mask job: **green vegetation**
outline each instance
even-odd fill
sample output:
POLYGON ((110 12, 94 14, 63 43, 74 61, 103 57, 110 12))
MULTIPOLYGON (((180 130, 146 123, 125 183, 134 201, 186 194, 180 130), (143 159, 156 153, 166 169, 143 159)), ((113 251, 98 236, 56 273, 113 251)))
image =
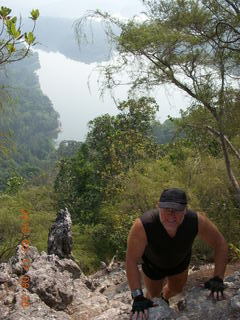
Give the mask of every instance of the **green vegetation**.
POLYGON ((53 159, 55 151, 54 139, 56 139, 59 131, 58 113, 53 108, 51 101, 41 91, 37 76, 35 72, 39 67, 38 53, 34 53, 22 60, 8 65, 0 75, 0 83, 3 83, 8 93, 11 97, 9 101, 4 101, 0 119, 0 131, 4 138, 3 144, 0 140, 0 145, 4 145, 5 149, 0 148, 0 189, 4 190, 11 180, 20 177, 27 179, 40 174, 44 170, 49 169, 53 164, 53 159))
POLYGON ((198 117, 197 126, 195 120, 192 127, 197 131, 200 127, 201 133, 206 133, 206 140, 209 132, 220 145, 220 151, 224 159, 229 182, 237 197, 240 205, 240 186, 231 155, 240 163, 240 154, 238 150, 238 145, 232 138, 229 124, 235 117, 234 109, 239 115, 239 89, 234 81, 239 71, 240 50, 239 33, 239 6, 234 1, 218 0, 202 0, 198 1, 188 0, 179 1, 175 0, 142 1, 146 5, 145 20, 139 23, 139 19, 133 18, 125 22, 110 15, 99 11, 90 14, 87 19, 94 16, 103 19, 107 25, 107 35, 116 47, 120 57, 111 61, 104 69, 105 80, 102 85, 108 89, 120 84, 119 73, 126 70, 132 82, 131 92, 144 89, 150 90, 154 87, 167 83, 173 84, 193 99, 191 107, 204 110, 200 116, 197 112, 194 117, 198 117), (109 30, 109 23, 116 26, 121 30, 120 37, 109 30))
POLYGON ((58 195, 59 207, 68 207, 73 215, 75 221, 85 224, 96 224, 99 219, 99 212, 101 204, 114 196, 122 190, 122 179, 125 173, 136 163, 144 159, 158 158, 159 150, 158 146, 151 138, 151 126, 158 108, 154 99, 143 97, 137 100, 130 99, 119 104, 118 108, 121 112, 116 116, 103 115, 95 119, 89 123, 90 130, 86 138, 86 142, 82 144, 76 156, 69 159, 63 159, 59 165, 59 172, 55 184, 55 189, 58 195))
POLYGON ((32 19, 33 25, 31 32, 23 32, 21 29, 21 19, 19 23, 16 16, 11 16, 11 9, 6 7, 1 6, 0 11, 0 23, 1 27, 0 42, 0 66, 7 64, 18 61, 23 59, 29 54, 30 48, 36 44, 35 39, 34 32, 36 21, 39 17, 39 10, 37 9, 31 11, 30 16, 31 21, 32 19))
POLYGON ((5 261, 15 253, 16 245, 20 243, 24 236, 21 232, 21 226, 23 222, 20 210, 25 210, 29 212, 30 222, 29 221, 30 229, 30 234, 29 239, 32 245, 36 246, 41 253, 42 250, 47 251, 47 241, 48 231, 55 218, 56 212, 54 209, 54 196, 50 187, 39 187, 25 188, 24 190, 20 190, 14 195, 10 195, 3 193, 0 194, 0 226, 1 230, 0 249, 0 261, 5 261))

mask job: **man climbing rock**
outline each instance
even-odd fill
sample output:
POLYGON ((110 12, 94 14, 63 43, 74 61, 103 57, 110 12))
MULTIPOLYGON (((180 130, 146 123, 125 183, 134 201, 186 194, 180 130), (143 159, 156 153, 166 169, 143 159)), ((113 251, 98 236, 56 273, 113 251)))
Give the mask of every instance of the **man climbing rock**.
POLYGON ((227 262, 227 258, 228 246, 223 236, 212 222, 204 215, 193 211, 187 208, 187 199, 186 194, 183 190, 175 188, 163 190, 158 204, 158 208, 147 211, 140 218, 136 219, 129 233, 126 260, 126 268, 128 281, 133 300, 132 309, 130 319, 148 319, 148 308, 154 306, 150 298, 161 297, 168 303, 168 299, 181 292, 187 280, 193 242, 197 235, 211 247, 214 249, 214 257, 215 265, 213 277, 205 283, 205 288, 211 290, 211 294, 219 300, 219 293, 223 294, 224 287, 223 280, 227 262), (140 260, 142 263, 142 273, 143 279, 146 289, 146 296, 144 297, 141 287, 141 278, 138 266, 140 260))

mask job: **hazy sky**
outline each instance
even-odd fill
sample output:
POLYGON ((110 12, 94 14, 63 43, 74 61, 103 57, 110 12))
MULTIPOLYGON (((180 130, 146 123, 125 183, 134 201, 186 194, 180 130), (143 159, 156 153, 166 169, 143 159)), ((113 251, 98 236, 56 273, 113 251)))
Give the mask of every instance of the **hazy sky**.
POLYGON ((19 0, 1 0, 1 6, 5 6, 9 7, 13 9, 13 14, 16 15, 28 16, 29 12, 34 8, 38 8, 42 16, 68 17, 69 18, 78 18, 88 10, 100 9, 104 11, 108 11, 114 14, 118 14, 124 16, 130 16, 142 11, 143 7, 141 1, 142 0, 83 0, 19 0))

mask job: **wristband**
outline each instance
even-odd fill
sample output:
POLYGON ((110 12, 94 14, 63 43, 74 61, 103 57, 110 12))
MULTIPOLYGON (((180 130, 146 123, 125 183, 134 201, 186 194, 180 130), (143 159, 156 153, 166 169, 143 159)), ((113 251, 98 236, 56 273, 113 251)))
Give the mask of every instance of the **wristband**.
POLYGON ((134 289, 136 290, 132 290, 131 293, 132 299, 133 299, 139 296, 143 296, 143 292, 142 289, 134 289))

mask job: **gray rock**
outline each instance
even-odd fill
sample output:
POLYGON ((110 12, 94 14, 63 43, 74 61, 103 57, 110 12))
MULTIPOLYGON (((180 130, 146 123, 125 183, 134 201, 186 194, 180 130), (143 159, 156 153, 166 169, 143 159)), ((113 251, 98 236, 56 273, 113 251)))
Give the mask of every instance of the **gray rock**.
MULTIPOLYGON (((63 310, 72 302, 73 296, 73 281, 71 275, 68 271, 64 270, 64 261, 62 261, 60 265, 58 256, 52 255, 48 256, 44 254, 35 259, 26 275, 30 277, 30 284, 29 291, 36 294, 50 307, 56 310, 63 310)), ((68 267, 68 261, 67 264, 68 267)))
POLYGON ((9 274, 2 272, 0 272, 0 284, 2 284, 6 282, 9 282, 10 280, 11 279, 9 274))
POLYGON ((109 309, 101 314, 102 315, 92 318, 95 320, 102 320, 115 319, 116 316, 119 320, 120 319, 121 311, 119 309, 113 308, 111 308, 109 309))
POLYGON ((201 288, 194 288, 185 293, 186 309, 181 314, 185 316, 192 320, 217 320, 215 319, 221 320, 230 319, 229 316, 230 312, 229 307, 229 302, 227 299, 218 301, 209 297, 209 291, 201 288))
POLYGON ((29 292, 24 291, 25 289, 23 290, 19 290, 19 292, 15 294, 15 302, 12 306, 12 310, 7 314, 7 316, 0 318, 2 320, 30 320, 28 319, 35 320, 71 320, 70 316, 63 312, 58 312, 52 309, 42 302, 38 295, 34 294, 30 294, 29 292), (29 295, 30 299, 30 303, 28 307, 23 308, 21 301, 21 298, 23 293, 29 295))
MULTIPOLYGON (((17 247, 16 255, 10 259, 9 263, 0 264, 0 320, 85 320, 128 320, 131 308, 132 302, 123 265, 113 263, 109 271, 101 270, 88 277, 84 276, 76 263, 71 259, 65 258, 71 254, 71 241, 70 228, 71 224, 70 215, 67 211, 61 211, 56 221, 51 234, 54 238, 51 243, 52 247, 58 255, 54 254, 47 255, 44 251, 40 255, 35 247, 29 247, 27 253, 21 251, 21 246, 17 247), (28 290, 22 287, 20 281, 23 275, 28 276, 30 281, 28 290), (30 262, 28 272, 22 266, 22 259, 28 257, 30 262), (23 308, 22 301, 24 295, 30 297, 28 308, 23 308), (64 242, 57 236, 65 232, 66 236, 64 242), (58 225, 61 229, 60 233, 56 232, 58 225)), ((240 319, 240 272, 236 272, 225 279, 228 286, 225 291, 225 300, 217 301, 209 298, 209 291, 199 287, 189 289, 170 301, 170 307, 161 299, 153 299, 155 307, 149 309, 149 320, 231 320, 240 319)))
POLYGON ((26 273, 27 271, 24 267, 24 261, 28 260, 28 261, 27 265, 31 265, 32 263, 39 255, 37 248, 30 246, 26 249, 28 250, 24 250, 22 245, 18 245, 16 249, 16 253, 15 256, 11 257, 9 261, 9 264, 11 268, 11 272, 15 273, 16 275, 20 276, 26 273))
POLYGON ((177 315, 175 311, 171 308, 168 305, 163 299, 155 298, 154 297, 153 301, 155 305, 157 305, 158 306, 149 309, 149 320, 166 320, 175 319, 177 315))
POLYGON ((232 297, 230 301, 230 307, 233 312, 239 312, 239 318, 240 316, 240 295, 235 295, 237 296, 232 297))
POLYGON ((82 272, 78 265, 73 261, 69 259, 61 259, 63 260, 56 259, 55 261, 55 265, 58 269, 60 272, 67 271, 71 276, 74 279, 80 278, 82 272))
POLYGON ((240 281, 240 272, 236 271, 235 273, 225 278, 225 282, 231 282, 240 281))
POLYGON ((51 227, 48 237, 48 254, 54 254, 61 258, 71 258, 72 244, 72 236, 71 229, 72 223, 70 214, 67 209, 66 207, 65 210, 62 209, 58 212, 57 217, 55 221, 51 227))

